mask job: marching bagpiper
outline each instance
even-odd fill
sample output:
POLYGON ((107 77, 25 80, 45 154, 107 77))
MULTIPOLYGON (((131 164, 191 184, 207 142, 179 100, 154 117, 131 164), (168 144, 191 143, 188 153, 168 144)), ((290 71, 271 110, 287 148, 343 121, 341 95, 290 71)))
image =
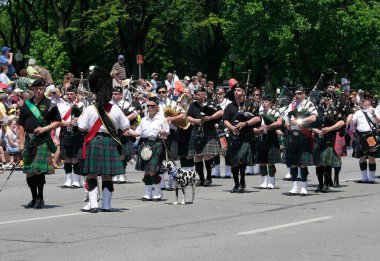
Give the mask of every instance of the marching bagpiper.
POLYGON ((77 92, 75 86, 71 85, 66 89, 67 101, 62 104, 58 106, 61 115, 62 121, 62 125, 60 134, 61 138, 60 145, 61 143, 61 153, 65 161, 64 164, 64 168, 66 175, 66 182, 60 188, 81 188, 80 166, 80 162, 82 153, 82 149, 84 140, 84 134, 79 131, 77 121, 82 112, 83 108, 83 103, 77 100, 76 96, 77 92))
POLYGON ((231 133, 228 138, 228 145, 226 157, 226 165, 230 165, 234 180, 234 186, 231 191, 232 194, 238 192, 243 193, 246 188, 245 175, 246 165, 253 165, 255 159, 253 133, 252 125, 260 124, 261 119, 259 116, 252 114, 252 110, 251 103, 246 100, 246 86, 235 83, 232 89, 234 92, 234 101, 228 105, 224 111, 223 120, 224 118, 224 125, 228 128, 231 133), (240 173, 240 181, 239 178, 239 171, 240 173))
POLYGON ((212 157, 220 154, 221 150, 219 144, 217 131, 215 125, 223 115, 223 111, 215 101, 207 100, 206 97, 206 88, 200 87, 195 95, 195 101, 191 104, 187 113, 187 120, 194 125, 189 144, 189 156, 194 157, 195 169, 201 179, 197 182, 197 186, 210 186, 212 183, 212 179, 211 175, 213 163, 212 157), (204 173, 203 161, 204 161, 207 175, 205 180, 204 173))
POLYGON ((284 117, 286 126, 288 130, 287 143, 285 155, 285 163, 291 165, 292 187, 288 195, 297 195, 298 193, 302 196, 307 195, 307 179, 308 171, 307 166, 312 166, 314 163, 312 154, 313 144, 313 137, 310 124, 314 123, 316 121, 318 113, 313 103, 305 98, 305 91, 302 87, 298 87, 295 92, 296 97, 294 102, 289 105, 284 117), (301 188, 300 192, 298 191, 297 176, 297 168, 301 167, 301 188))
POLYGON ((256 152, 257 156, 256 163, 260 165, 260 171, 262 178, 262 182, 259 188, 266 189, 274 189, 275 183, 275 175, 276 171, 275 164, 281 162, 281 156, 280 145, 278 137, 276 130, 282 126, 282 118, 280 115, 279 111, 273 108, 273 103, 272 99, 268 96, 263 96, 261 102, 263 110, 259 112, 261 117, 262 117, 261 126, 257 128, 254 128, 254 133, 258 136, 257 141, 256 152))
POLYGON ((324 193, 329 192, 329 188, 333 182, 332 179, 332 168, 336 168, 341 167, 342 162, 340 157, 336 152, 334 147, 336 140, 336 135, 345 125, 345 118, 341 111, 334 104, 334 97, 332 93, 328 92, 321 92, 322 101, 318 111, 318 118, 321 123, 321 127, 312 129, 315 136, 314 160, 316 167, 316 173, 318 180, 318 188, 314 191, 324 193))

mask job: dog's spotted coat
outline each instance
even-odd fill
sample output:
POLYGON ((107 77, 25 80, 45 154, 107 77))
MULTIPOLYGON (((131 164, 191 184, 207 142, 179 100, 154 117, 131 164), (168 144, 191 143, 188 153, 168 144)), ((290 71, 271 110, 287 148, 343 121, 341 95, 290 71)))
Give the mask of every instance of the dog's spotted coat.
POLYGON ((173 176, 174 178, 174 187, 176 195, 176 200, 172 203, 174 204, 178 204, 178 192, 179 188, 181 188, 183 195, 183 199, 181 203, 183 206, 185 203, 185 198, 186 200, 185 192, 185 188, 190 185, 192 188, 192 199, 191 203, 194 203, 195 192, 196 176, 196 171, 192 170, 184 170, 180 168, 177 169, 176 165, 171 161, 163 161, 163 167, 168 170, 169 174, 173 176))

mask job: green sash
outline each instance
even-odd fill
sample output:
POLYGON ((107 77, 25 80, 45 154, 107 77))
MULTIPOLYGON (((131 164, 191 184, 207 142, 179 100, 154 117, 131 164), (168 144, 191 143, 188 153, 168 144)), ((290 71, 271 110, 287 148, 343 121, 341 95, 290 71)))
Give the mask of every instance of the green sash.
MULTIPOLYGON (((40 123, 42 127, 44 127, 48 125, 44 118, 43 117, 40 111, 35 104, 31 103, 30 100, 26 100, 25 102, 28 107, 33 114, 39 122, 40 123)), ((55 153, 56 149, 56 147, 51 137, 50 133, 48 133, 47 137, 43 137, 46 135, 42 135, 36 136, 34 137, 34 141, 39 145, 47 141, 48 141, 48 146, 51 152, 55 153)))

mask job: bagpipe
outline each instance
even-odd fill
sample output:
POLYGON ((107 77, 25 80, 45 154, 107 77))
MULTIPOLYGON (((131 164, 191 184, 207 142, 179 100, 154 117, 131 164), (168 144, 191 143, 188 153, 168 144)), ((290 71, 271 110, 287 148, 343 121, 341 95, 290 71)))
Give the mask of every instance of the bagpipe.
MULTIPOLYGON (((293 117, 297 119, 304 119, 310 116, 313 111, 316 110, 313 103, 309 102, 308 101, 309 105, 307 107, 300 110, 293 110, 289 112, 288 113, 288 118, 290 119, 293 117)), ((322 123, 322 121, 317 117, 316 121, 308 124, 302 124, 302 127, 308 129, 321 127, 322 123)))

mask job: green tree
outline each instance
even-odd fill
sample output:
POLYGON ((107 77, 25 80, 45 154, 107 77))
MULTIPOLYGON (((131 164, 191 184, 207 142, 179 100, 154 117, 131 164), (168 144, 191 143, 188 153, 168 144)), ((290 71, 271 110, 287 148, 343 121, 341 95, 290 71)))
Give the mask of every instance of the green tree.
POLYGON ((62 43, 58 40, 56 36, 50 36, 40 30, 32 32, 31 42, 31 46, 29 54, 30 57, 36 59, 38 65, 45 68, 49 70, 55 82, 56 83, 62 81, 63 76, 68 70, 70 66, 69 58, 62 43))

